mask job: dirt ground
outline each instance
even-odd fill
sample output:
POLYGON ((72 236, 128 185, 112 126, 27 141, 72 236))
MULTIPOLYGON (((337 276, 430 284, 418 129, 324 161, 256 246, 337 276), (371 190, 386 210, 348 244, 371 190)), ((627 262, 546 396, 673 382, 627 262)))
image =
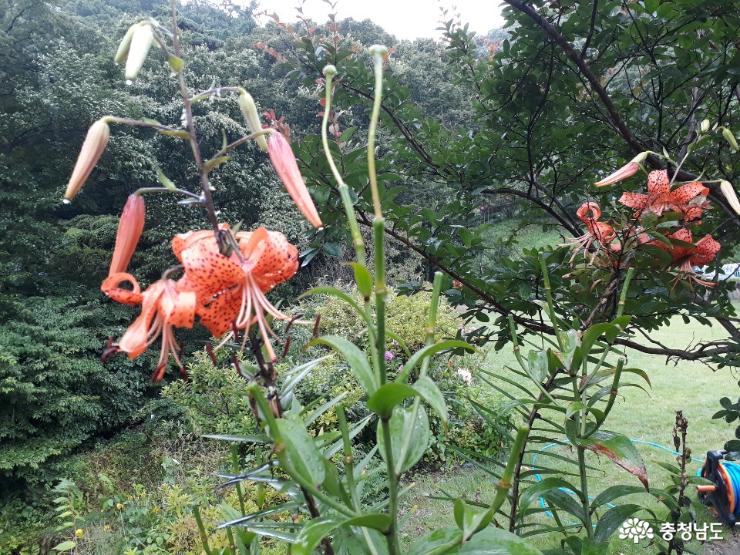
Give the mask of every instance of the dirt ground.
POLYGON ((707 543, 706 548, 705 555, 740 555, 740 531, 735 531, 737 532, 726 535, 726 539, 720 542, 707 543))

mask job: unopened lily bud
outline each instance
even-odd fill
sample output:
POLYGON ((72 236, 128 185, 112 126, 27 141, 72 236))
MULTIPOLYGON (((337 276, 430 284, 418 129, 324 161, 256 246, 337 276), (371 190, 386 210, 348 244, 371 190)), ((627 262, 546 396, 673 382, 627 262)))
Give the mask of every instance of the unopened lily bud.
MULTIPOLYGON (((239 108, 250 131, 254 133, 262 131, 262 126, 254 99, 246 90, 242 89, 241 88, 238 99, 239 108)), ((268 152, 268 146, 267 141, 264 135, 260 135, 256 139, 257 144, 261 150, 268 152)))
POLYGON ((732 185, 729 181, 722 180, 720 184, 720 189, 728 202, 736 214, 740 215, 740 202, 734 189, 732 185))
POLYGON ((383 45, 376 44, 369 47, 368 51, 371 55, 376 56, 386 57, 388 53, 388 48, 383 45))
POLYGON ((145 218, 145 203, 142 195, 130 194, 124 206, 119 222, 112 259, 109 272, 109 276, 116 273, 125 272, 135 251, 144 228, 145 218))
POLYGON ((146 21, 136 25, 132 35, 125 67, 125 76, 126 80, 134 80, 143 66, 149 51, 154 41, 154 36, 151 24, 146 21))
POLYGON ((295 157, 289 144, 283 135, 278 132, 273 132, 268 140, 268 151, 272 164, 290 196, 300 211, 314 227, 321 228, 323 225, 298 168, 295 157))
POLYGON ((140 24, 136 24, 129 27, 122 40, 121 41, 114 57, 114 61, 117 65, 123 63, 126 59, 128 55, 132 37, 136 28, 140 24))
POLYGON ((335 66, 333 65, 328 65, 324 67, 322 71, 323 75, 327 78, 331 78, 337 74, 337 70, 335 66))
POLYGON ((739 148, 738 143, 732 131, 725 127, 722 130, 722 134, 725 139, 730 145, 733 151, 737 152, 739 148))
POLYGON ((625 165, 605 178, 593 184, 598 187, 600 187, 613 184, 632 176, 638 172, 640 167, 639 164, 645 160, 649 153, 647 152, 642 152, 636 156, 629 162, 625 165))
POLYGON ((84 141, 65 192, 64 199, 68 202, 74 198, 82 187, 97 163, 108 142, 110 134, 110 129, 104 118, 95 122, 90 128, 84 141))
POLYGON ((710 126, 710 122, 708 119, 704 119, 701 123, 700 125, 700 129, 702 133, 706 133, 709 130, 710 126))
POLYGON ((640 164, 646 160, 650 152, 649 151, 645 151, 640 153, 631 160, 631 162, 640 164))

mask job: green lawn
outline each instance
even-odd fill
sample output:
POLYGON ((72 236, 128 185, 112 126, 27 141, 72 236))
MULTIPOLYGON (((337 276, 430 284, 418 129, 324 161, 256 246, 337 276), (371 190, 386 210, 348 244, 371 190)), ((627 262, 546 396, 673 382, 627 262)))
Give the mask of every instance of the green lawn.
MULTIPOLYGON (((666 364, 665 360, 628 350, 629 365, 647 370, 652 383, 650 393, 632 387, 620 389, 620 396, 606 424, 606 429, 623 433, 636 440, 659 443, 667 448, 671 446, 675 411, 681 409, 689 422, 688 442, 695 457, 703 457, 707 450, 721 448, 724 442, 734 434, 734 425, 710 419, 718 409, 718 398, 724 395, 732 397, 738 395, 738 383, 729 368, 715 372, 701 363, 666 364)), ((443 489, 454 495, 463 494, 486 501, 492 497, 494 484, 491 478, 483 472, 466 466, 442 473, 416 475, 416 484, 404 503, 404 540, 410 541, 427 531, 454 524, 449 504, 428 498, 443 489)), ((654 335, 665 344, 678 347, 702 339, 723 337, 720 329, 685 324, 677 318, 670 327, 654 335)), ((592 473, 590 494, 595 495, 604 488, 617 483, 639 484, 635 477, 614 466, 609 461, 591 454, 589 462, 600 470, 592 473)), ((666 473, 656 462, 674 462, 671 453, 643 445, 637 446, 646 464, 651 485, 660 487, 666 484, 666 473)), ((513 363, 513 356, 508 352, 495 353, 491 351, 486 358, 485 367, 498 372, 506 372, 503 367, 513 363)), ((646 552, 645 548, 617 540, 614 535, 609 553, 628 555, 646 552)), ((542 536, 533 541, 540 547, 557 547, 557 538, 542 536)), ((657 508, 647 495, 624 497, 621 502, 647 503, 657 508)), ((572 456, 567 448, 560 448, 559 454, 572 456)), ((697 463, 692 466, 692 472, 699 467, 697 463)))

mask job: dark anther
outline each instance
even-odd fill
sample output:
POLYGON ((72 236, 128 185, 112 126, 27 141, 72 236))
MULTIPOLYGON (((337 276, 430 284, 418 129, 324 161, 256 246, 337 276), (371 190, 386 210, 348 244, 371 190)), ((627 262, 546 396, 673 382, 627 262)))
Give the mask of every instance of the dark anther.
POLYGON ((119 352, 119 347, 113 344, 112 337, 109 337, 104 348, 100 358, 102 364, 106 364, 110 358, 119 352))

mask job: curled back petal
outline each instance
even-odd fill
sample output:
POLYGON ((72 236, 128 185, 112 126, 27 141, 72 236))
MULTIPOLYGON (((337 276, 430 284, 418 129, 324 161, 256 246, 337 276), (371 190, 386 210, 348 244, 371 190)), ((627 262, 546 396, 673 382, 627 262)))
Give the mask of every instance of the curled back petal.
POLYGON ((142 296, 140 286, 136 279, 131 274, 124 272, 118 272, 110 275, 101 283, 101 291, 114 301, 122 304, 133 305, 141 304, 142 300, 142 296), (126 282, 132 284, 132 289, 125 289, 119 286, 126 282))

